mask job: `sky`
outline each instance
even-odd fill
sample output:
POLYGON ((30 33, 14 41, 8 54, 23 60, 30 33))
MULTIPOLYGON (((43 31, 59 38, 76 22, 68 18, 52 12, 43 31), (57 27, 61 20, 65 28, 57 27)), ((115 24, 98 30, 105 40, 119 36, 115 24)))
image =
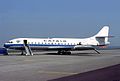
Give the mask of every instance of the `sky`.
POLYGON ((75 38, 74 37, 82 38, 92 36, 96 34, 104 25, 109 25, 110 27, 110 35, 115 36, 115 37, 110 39, 111 45, 115 45, 120 46, 120 4, 119 6, 120 0, 0 0, 0 46, 1 46, 6 42, 14 38, 25 37, 71 37, 75 38))

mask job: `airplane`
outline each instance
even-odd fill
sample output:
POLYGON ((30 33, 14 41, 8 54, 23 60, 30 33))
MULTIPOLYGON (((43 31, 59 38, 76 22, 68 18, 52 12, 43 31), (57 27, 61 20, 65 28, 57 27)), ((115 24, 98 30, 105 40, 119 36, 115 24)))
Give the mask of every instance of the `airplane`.
POLYGON ((56 53, 63 55, 70 55, 71 53, 71 51, 78 50, 94 50, 99 54, 101 53, 98 50, 97 51, 95 47, 98 46, 96 47, 102 46, 106 46, 110 44, 109 40, 108 42, 109 34, 108 36, 109 32, 109 26, 104 26, 97 34, 91 37, 87 38, 81 38, 83 39, 77 38, 16 38, 8 41, 8 42, 4 44, 4 46, 6 49, 10 49, 21 50, 22 53, 20 54, 24 54, 25 51, 25 55, 33 55, 32 50, 45 50, 49 51, 50 50, 54 50, 59 51, 56 53))

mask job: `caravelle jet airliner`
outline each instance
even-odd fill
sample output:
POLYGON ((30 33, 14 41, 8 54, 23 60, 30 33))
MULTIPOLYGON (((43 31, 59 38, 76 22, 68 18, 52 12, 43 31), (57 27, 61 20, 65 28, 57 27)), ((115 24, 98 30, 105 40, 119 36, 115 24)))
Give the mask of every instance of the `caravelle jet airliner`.
POLYGON ((57 50, 58 52, 58 54, 69 54, 70 56, 71 52, 69 51, 78 50, 94 50, 98 53, 101 53, 99 52, 98 51, 94 46, 106 46, 110 44, 109 40, 108 42, 109 35, 108 37, 109 31, 109 26, 104 26, 97 34, 91 37, 87 38, 79 39, 81 38, 19 38, 13 39, 8 42, 4 44, 4 46, 6 49, 10 49, 21 50, 22 53, 22 55, 25 50, 25 55, 33 55, 32 50, 57 50))

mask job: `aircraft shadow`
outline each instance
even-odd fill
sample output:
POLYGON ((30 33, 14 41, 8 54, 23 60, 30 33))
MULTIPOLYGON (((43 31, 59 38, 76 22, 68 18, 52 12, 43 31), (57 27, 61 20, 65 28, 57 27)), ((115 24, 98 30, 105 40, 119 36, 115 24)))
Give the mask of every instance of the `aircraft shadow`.
MULTIPOLYGON (((63 55, 66 56, 96 56, 101 55, 96 53, 83 52, 85 53, 80 52, 80 54, 78 51, 77 53, 73 53, 70 55, 63 55)), ((35 53, 33 52, 34 55, 32 56, 36 55, 34 56, 39 55, 55 55, 64 56, 57 53, 53 52, 54 53, 35 53)), ((0 56, 27 56, 25 55, 21 55, 20 53, 16 53, 14 54, 2 55, 0 56)), ((29 54, 28 56, 30 56, 29 54)))
MULTIPOLYGON (((94 53, 73 53, 70 55, 63 55, 65 56, 95 56, 99 54, 94 53)), ((59 55, 61 54, 55 53, 46 53, 44 54, 42 55, 59 55)), ((61 56, 62 56, 62 55, 61 55, 61 56)))

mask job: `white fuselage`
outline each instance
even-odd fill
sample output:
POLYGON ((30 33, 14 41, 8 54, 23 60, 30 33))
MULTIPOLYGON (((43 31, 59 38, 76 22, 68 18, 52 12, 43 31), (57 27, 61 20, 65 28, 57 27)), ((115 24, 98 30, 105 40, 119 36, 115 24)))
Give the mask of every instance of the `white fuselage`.
POLYGON ((48 47, 53 46, 69 46, 84 45, 99 45, 99 42, 98 42, 92 37, 88 38, 81 39, 77 38, 18 38, 11 40, 7 43, 5 44, 9 46, 10 44, 10 46, 13 45, 14 47, 17 46, 22 46, 24 44, 23 41, 23 40, 27 40, 27 44, 31 46, 50 46, 48 47))

